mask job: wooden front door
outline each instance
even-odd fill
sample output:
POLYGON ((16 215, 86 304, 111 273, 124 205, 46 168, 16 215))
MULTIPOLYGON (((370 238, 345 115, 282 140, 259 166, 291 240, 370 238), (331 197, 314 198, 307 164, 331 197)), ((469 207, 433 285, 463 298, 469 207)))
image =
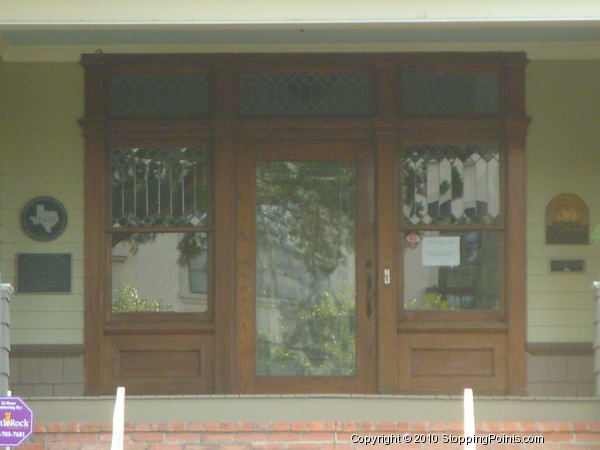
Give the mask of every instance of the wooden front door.
POLYGON ((238 162, 238 222, 237 239, 238 261, 238 334, 238 365, 244 392, 375 392, 375 276, 373 188, 373 164, 370 146, 359 143, 339 142, 289 142, 253 142, 246 145, 238 162))

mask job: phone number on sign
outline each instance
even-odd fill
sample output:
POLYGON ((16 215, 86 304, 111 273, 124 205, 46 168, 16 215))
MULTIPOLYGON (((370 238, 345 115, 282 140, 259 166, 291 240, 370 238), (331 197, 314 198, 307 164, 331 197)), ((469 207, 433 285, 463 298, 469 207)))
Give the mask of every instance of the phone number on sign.
POLYGON ((351 442, 355 444, 374 445, 378 445, 407 444, 411 443, 416 444, 435 444, 439 443, 448 444, 457 444, 461 445, 468 444, 477 444, 488 445, 493 443, 500 444, 524 444, 529 443, 536 444, 540 444, 544 443, 544 436, 528 436, 497 434, 492 434, 473 436, 459 436, 447 434, 404 433, 406 434, 395 434, 371 436, 367 435, 363 436, 356 434, 351 435, 351 442))
POLYGON ((21 431, 0 431, 0 436, 5 437, 11 437, 20 438, 25 437, 25 432, 21 431))

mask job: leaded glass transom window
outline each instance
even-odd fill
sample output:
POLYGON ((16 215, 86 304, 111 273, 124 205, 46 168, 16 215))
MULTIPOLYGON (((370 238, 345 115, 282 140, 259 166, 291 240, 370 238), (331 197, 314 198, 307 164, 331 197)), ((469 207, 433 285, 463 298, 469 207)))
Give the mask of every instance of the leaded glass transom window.
POLYGON ((209 107, 207 77, 206 73, 134 73, 132 74, 112 74, 111 79, 111 90, 110 113, 113 118, 198 118, 207 116, 209 107))
POLYGON ((169 148, 156 147, 152 148, 114 148, 111 152, 112 222, 112 227, 199 227, 206 226, 208 221, 207 176, 207 150, 203 148, 193 148, 185 147, 169 148))
POLYGON ((370 80, 368 74, 359 72, 351 73, 243 73, 240 77, 240 111, 242 115, 263 117, 276 116, 367 116, 370 111, 370 80))
POLYGON ((409 115, 490 115, 498 112, 498 75, 494 73, 482 73, 408 72, 402 74, 402 109, 404 114, 409 115))
POLYGON ((403 211, 405 223, 411 225, 456 224, 490 224, 498 222, 500 215, 500 159, 497 145, 438 145, 436 146, 410 146, 404 151, 403 170, 403 194, 404 198, 403 211))

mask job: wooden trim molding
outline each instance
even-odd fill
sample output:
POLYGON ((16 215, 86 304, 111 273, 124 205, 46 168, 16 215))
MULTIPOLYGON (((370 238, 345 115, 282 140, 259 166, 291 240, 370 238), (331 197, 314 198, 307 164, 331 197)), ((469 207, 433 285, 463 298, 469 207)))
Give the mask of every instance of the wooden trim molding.
POLYGON ((13 358, 51 358, 66 357, 73 358, 83 356, 84 352, 84 345, 80 344, 20 344, 11 346, 10 357, 13 358))
POLYGON ((547 343, 527 343, 527 353, 533 356, 564 356, 593 355, 594 351, 592 342, 575 342, 571 343, 567 342, 549 342, 547 343))

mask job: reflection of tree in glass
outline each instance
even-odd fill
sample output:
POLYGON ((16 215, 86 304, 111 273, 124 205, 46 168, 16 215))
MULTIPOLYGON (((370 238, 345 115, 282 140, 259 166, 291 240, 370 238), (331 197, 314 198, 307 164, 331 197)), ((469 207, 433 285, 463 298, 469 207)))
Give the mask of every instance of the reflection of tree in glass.
POLYGON ((271 366, 276 365, 287 374, 292 375, 318 374, 325 375, 353 375, 355 371, 355 347, 354 296, 336 295, 324 291, 314 305, 309 305, 308 299, 295 299, 280 308, 284 325, 286 316, 293 315, 295 327, 282 326, 280 335, 264 332, 258 334, 258 359, 267 366, 263 370, 267 373, 271 373, 271 366))
POLYGON ((259 332, 258 357, 259 363, 269 365, 274 361, 291 375, 322 373, 347 375, 354 367, 354 295, 342 295, 332 286, 331 275, 345 262, 349 249, 354 249, 354 170, 352 164, 320 162, 301 163, 285 162, 259 163, 257 174, 257 246, 260 250, 257 260, 257 292, 259 296, 277 298, 281 329, 276 333, 259 332), (283 256, 299 265, 291 276, 301 287, 301 295, 289 298, 278 284, 278 259, 283 256))
POLYGON ((112 313, 137 312, 161 312, 172 311, 172 305, 165 303, 161 299, 151 300, 141 298, 138 291, 129 280, 123 286, 117 299, 112 302, 112 313))

